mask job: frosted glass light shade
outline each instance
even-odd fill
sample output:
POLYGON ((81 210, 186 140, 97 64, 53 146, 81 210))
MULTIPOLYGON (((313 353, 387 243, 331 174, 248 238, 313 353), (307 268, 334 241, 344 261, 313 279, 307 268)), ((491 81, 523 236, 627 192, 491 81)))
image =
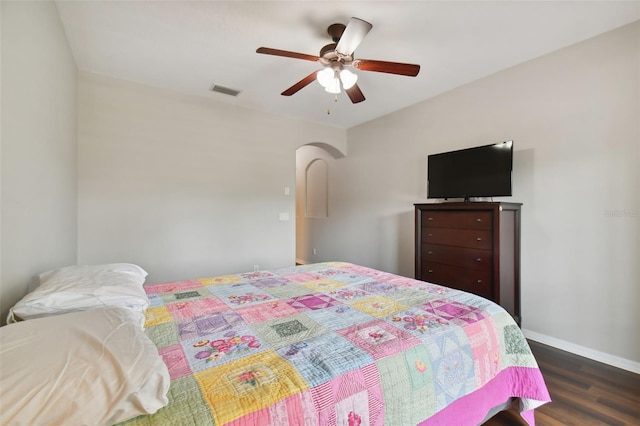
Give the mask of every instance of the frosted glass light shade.
POLYGON ((340 80, 336 77, 334 77, 325 88, 325 91, 329 93, 336 94, 337 94, 341 93, 340 86, 340 80))
POLYGON ((350 89, 356 83, 358 78, 356 74, 346 69, 343 69, 340 73, 340 80, 342 81, 342 85, 345 90, 350 89))
POLYGON ((326 88, 331 84, 331 80, 335 79, 335 73, 333 69, 331 68, 326 68, 321 71, 318 72, 316 76, 317 81, 325 88, 326 88))

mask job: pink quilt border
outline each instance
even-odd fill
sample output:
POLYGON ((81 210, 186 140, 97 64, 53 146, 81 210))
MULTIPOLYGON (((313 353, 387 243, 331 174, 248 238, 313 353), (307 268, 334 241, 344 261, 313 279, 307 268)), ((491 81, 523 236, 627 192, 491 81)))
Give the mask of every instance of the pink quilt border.
POLYGON ((508 367, 487 383, 481 388, 455 401, 428 419, 420 423, 420 426, 448 426, 452 424, 480 424, 488 414, 481 407, 496 406, 505 402, 508 398, 513 397, 524 398, 540 402, 535 407, 520 413, 523 419, 531 426, 535 426, 534 409, 543 404, 551 401, 540 370, 536 368, 520 367, 508 367))

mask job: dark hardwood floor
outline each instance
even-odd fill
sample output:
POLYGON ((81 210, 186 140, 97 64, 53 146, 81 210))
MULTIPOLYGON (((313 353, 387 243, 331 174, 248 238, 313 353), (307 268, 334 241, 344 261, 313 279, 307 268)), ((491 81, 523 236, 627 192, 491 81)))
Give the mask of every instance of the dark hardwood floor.
MULTIPOLYGON (((640 425, 640 375, 559 350, 533 341, 529 341, 532 350, 538 362, 553 401, 535 410, 536 426, 565 426, 574 425, 578 426, 599 425, 640 425)), ((484 424, 484 426, 518 426, 526 424, 519 415, 510 411, 506 411, 499 414, 484 424)))

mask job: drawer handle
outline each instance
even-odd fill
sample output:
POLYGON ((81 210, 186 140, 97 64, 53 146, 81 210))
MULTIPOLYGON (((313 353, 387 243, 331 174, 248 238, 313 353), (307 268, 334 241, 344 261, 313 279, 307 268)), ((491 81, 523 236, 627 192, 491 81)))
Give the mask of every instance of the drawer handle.
POLYGON ((476 260, 477 262, 481 262, 483 260, 481 258, 477 258, 476 260))
POLYGON ((428 217, 427 219, 428 221, 432 221, 434 219, 432 217, 428 217))
POLYGON ((477 284, 481 284, 482 282, 483 281, 479 279, 478 281, 477 279, 477 284))
POLYGON ((477 237, 476 239, 477 241, 481 241, 483 239, 481 237, 477 237))
POLYGON ((478 222, 482 222, 482 219, 481 218, 477 218, 476 221, 478 222))
POLYGON ((428 273, 432 273, 433 271, 434 270, 430 269, 429 268, 428 273))
POLYGON ((432 237, 432 234, 430 233, 426 235, 429 237, 432 237))
POLYGON ((427 254, 432 254, 432 251, 428 251, 427 254))

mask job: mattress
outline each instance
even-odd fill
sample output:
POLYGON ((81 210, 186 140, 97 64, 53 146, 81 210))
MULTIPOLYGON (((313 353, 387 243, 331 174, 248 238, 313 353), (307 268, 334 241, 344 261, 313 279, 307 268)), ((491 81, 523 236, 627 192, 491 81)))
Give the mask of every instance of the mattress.
POLYGON ((490 411, 511 398, 519 398, 523 418, 534 425, 533 409, 550 400, 545 383, 523 334, 509 314, 497 304, 472 294, 341 261, 144 286, 151 302, 146 314, 146 331, 168 367, 171 379, 168 405, 152 415, 138 417, 126 423, 136 425, 169 424, 208 425, 472 425, 480 424, 490 411))

